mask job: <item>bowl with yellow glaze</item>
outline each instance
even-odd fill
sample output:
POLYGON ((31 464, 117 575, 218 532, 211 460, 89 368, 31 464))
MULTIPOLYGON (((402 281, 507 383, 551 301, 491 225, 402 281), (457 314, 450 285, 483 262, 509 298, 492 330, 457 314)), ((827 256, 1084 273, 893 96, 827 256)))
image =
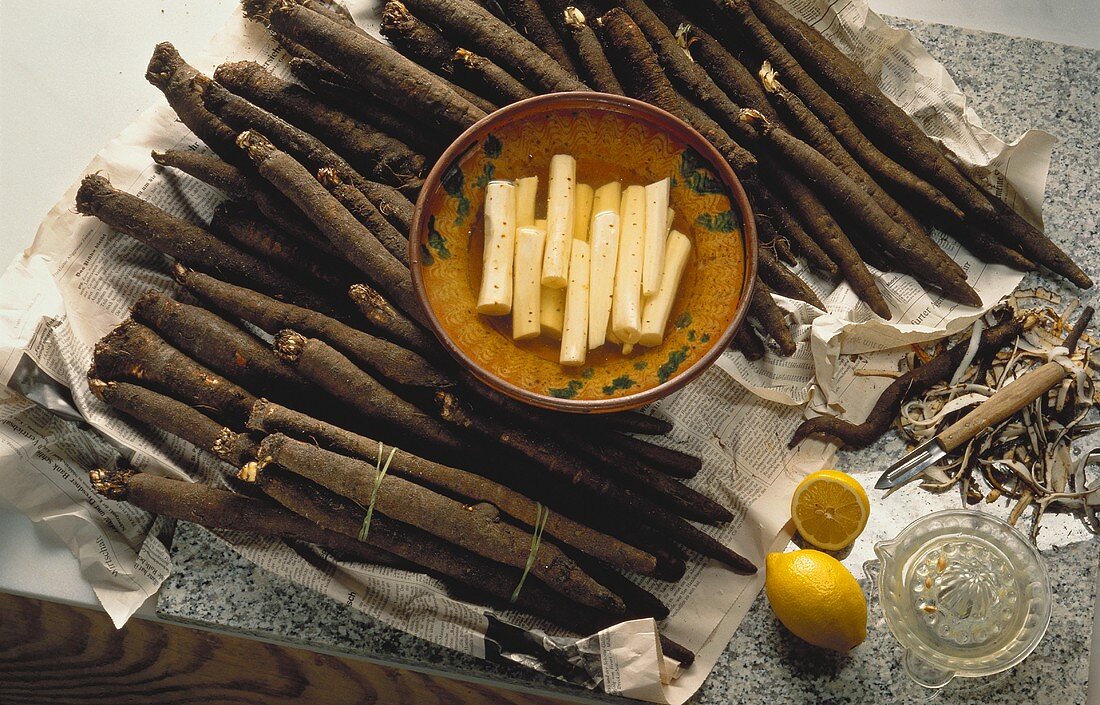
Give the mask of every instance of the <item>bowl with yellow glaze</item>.
POLYGON ((410 264, 415 287, 435 335, 458 362, 494 389, 532 405, 571 412, 612 412, 638 407, 670 394, 701 374, 727 347, 746 314, 756 267, 756 232, 747 197, 732 169, 703 136, 669 113, 634 99, 601 93, 577 92, 538 96, 500 109, 472 126, 448 148, 426 178, 416 205, 410 245, 410 264), (652 347, 635 346, 629 355, 608 344, 590 351, 580 367, 561 366, 557 341, 543 338, 513 341, 509 316, 485 316, 475 310, 482 276, 483 208, 488 182, 540 174, 539 199, 545 209, 547 165, 553 155, 564 153, 576 157, 576 181, 597 185, 616 178, 626 184, 647 184, 670 176, 670 205, 676 213, 672 225, 691 240, 691 251, 662 342, 652 347))

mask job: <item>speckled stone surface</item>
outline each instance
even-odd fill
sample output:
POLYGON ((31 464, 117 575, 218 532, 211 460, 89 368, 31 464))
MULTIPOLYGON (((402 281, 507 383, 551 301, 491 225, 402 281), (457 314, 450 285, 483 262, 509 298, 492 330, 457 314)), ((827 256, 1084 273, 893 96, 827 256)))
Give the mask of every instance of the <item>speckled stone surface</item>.
MULTIPOLYGON (((987 128, 1010 141, 1032 126, 1057 135, 1043 209, 1046 230, 1088 273, 1100 275, 1100 152, 1093 145, 1100 140, 1100 51, 888 18, 891 23, 909 29, 952 74, 987 128)), ((392 664, 511 684, 594 702, 629 702, 578 690, 509 665, 480 661, 425 642, 345 610, 342 605, 274 577, 246 561, 200 529, 181 524, 173 551, 178 570, 161 590, 158 611, 162 617, 335 652, 355 654, 392 664)), ((803 646, 776 625, 765 603, 760 598, 693 702, 697 705, 736 703, 870 703, 919 702, 926 697, 905 685, 894 646, 872 605, 871 636, 852 656, 832 658, 803 646)), ((1049 634, 1036 653, 1001 682, 950 688, 938 702, 961 703, 1023 702, 1064 705, 1084 701, 1100 542, 1067 547, 1050 562, 1058 601, 1049 634)), ((838 465, 853 468, 886 467, 905 447, 895 435, 890 434, 868 449, 841 453, 838 465)), ((1078 292, 1044 277, 1043 287, 1096 304, 1096 294, 1078 292)), ((1041 283, 1035 274, 1026 277, 1024 288, 1041 283)))
MULTIPOLYGON (((877 597, 868 580, 861 580, 869 607, 868 635, 865 642, 846 655, 825 653, 796 638, 780 625, 761 594, 735 637, 692 702, 700 704, 782 703, 786 704, 873 705, 920 702, 929 698, 929 693, 908 679, 901 667, 902 650, 887 629, 877 597)), ((1091 635, 1100 553, 1100 542, 1088 541, 1045 552, 1055 597, 1049 632, 1030 657, 1005 675, 983 679, 956 679, 944 688, 936 702, 963 705, 1016 702, 1037 705, 1064 705, 1085 702, 1091 635)))
MULTIPOLYGON (((286 581, 255 566, 201 527, 180 523, 171 550, 177 570, 161 589, 157 612, 162 618, 187 624, 228 630, 257 638, 370 659, 385 664, 533 689, 590 702, 633 702, 575 688, 507 663, 488 663, 418 639, 345 608, 342 604, 286 581)), ((862 580, 870 615, 867 640, 849 655, 841 656, 814 649, 784 630, 760 596, 700 691, 690 701, 696 705, 724 705, 728 703, 832 703, 848 705, 918 702, 928 696, 904 676, 899 665, 900 649, 888 631, 869 581, 862 580)), ((1097 581, 1100 576, 1100 542, 1089 541, 1046 552, 1055 599, 1050 630, 1034 654, 1005 678, 955 682, 947 687, 938 702, 968 704, 1015 701, 1043 705, 1061 705, 1084 702, 1097 581)))
POLYGON ((556 682, 510 663, 492 663, 463 654, 401 632, 325 596, 282 579, 253 564, 203 528, 182 522, 178 523, 172 546, 174 570, 159 592, 157 612, 161 618, 192 625, 220 629, 272 641, 361 657, 391 665, 550 690, 577 692, 567 684, 556 682))

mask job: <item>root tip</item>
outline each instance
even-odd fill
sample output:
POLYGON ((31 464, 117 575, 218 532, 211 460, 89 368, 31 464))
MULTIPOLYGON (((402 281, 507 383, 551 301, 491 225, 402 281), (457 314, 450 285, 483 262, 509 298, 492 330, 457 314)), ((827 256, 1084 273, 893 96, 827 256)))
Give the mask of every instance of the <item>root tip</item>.
POLYGON ((102 468, 98 468, 88 472, 91 485, 96 492, 109 499, 116 500, 124 499, 128 493, 128 482, 137 473, 132 470, 110 470, 102 468))
POLYGON ((265 436, 261 442, 257 451, 257 469, 262 470, 268 465, 276 462, 276 459, 282 446, 289 440, 289 437, 281 433, 276 433, 265 436))
POLYGON ((94 366, 89 371, 88 385, 91 392, 98 398, 102 400, 104 399, 104 395, 109 388, 116 383, 102 380, 94 376, 94 366))
POLYGON ((247 483, 255 483, 257 480, 261 470, 260 463, 262 461, 251 461, 244 464, 235 476, 240 480, 247 483))
POLYGON ((103 199, 110 196, 115 190, 106 177, 98 173, 93 173, 84 177, 78 190, 75 201, 77 211, 84 215, 95 215, 103 199))
POLYGON ((320 183, 328 188, 331 188, 340 185, 344 183, 337 170, 331 167, 323 167, 317 171, 317 178, 320 183))
POLYGON ((211 447, 211 451, 222 459, 226 459, 230 456, 235 439, 240 435, 229 428, 223 427, 211 447))
POLYGON ((242 0, 241 5, 244 16, 251 20, 266 24, 269 19, 271 13, 278 1, 276 0, 242 0))
POLYGON ((462 64, 468 68, 475 68, 478 64, 480 60, 479 56, 473 52, 464 48, 459 47, 455 52, 452 58, 452 62, 462 64))
POLYGON ((246 428, 250 430, 263 431, 264 427, 263 421, 272 405, 270 401, 264 398, 259 398, 253 405, 249 412, 249 416, 246 422, 246 428))
POLYGON ((563 22, 567 28, 576 30, 583 28, 586 24, 586 18, 582 11, 578 8, 570 5, 563 10, 563 22))
POLYGON ((171 79, 175 72, 183 63, 182 58, 172 43, 168 42, 162 42, 157 44, 147 66, 145 76, 147 81, 159 88, 163 89, 171 79))
POLYGON ((413 17, 405 5, 397 0, 389 0, 385 5, 382 17, 382 34, 389 37, 391 33, 403 34, 414 21, 413 17))
POLYGON ((193 270, 178 262, 173 264, 172 271, 173 278, 179 283, 184 284, 191 274, 193 270))
POLYGON ((678 44, 685 52, 689 51, 692 45, 698 40, 693 34, 694 26, 688 22, 683 22, 677 28, 675 32, 675 38, 678 44))
POLYGON ((742 122, 746 122, 758 129, 767 129, 771 127, 771 123, 764 114, 754 109, 748 108, 742 108, 739 113, 739 118, 742 122))
POLYGON ((465 415, 457 399, 451 393, 444 391, 438 391, 435 396, 436 402, 440 410, 440 414, 443 419, 465 425, 465 415))
POLYGON ((237 145, 255 162, 261 162, 267 158, 275 149, 274 144, 260 133, 254 130, 245 130, 238 135, 237 140, 237 145))
POLYGON ((273 345, 273 349, 277 356, 289 362, 295 362, 300 358, 307 340, 304 336, 292 330, 285 329, 278 332, 275 337, 273 345))
POLYGON ((774 93, 780 89, 781 85, 778 79, 778 74, 773 68, 769 61, 764 61, 758 73, 759 76, 765 90, 770 93, 774 93))

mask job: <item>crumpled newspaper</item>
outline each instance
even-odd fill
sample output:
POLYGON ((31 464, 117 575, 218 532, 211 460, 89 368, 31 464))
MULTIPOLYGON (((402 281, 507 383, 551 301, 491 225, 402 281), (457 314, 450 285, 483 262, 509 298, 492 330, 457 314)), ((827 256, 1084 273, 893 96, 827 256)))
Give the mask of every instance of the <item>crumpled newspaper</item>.
MULTIPOLYGON (((0 394, 0 491, 30 516, 46 523, 67 542, 115 624, 122 624, 161 583, 170 569, 168 554, 150 517, 136 508, 96 498, 82 473, 92 463, 108 462, 115 453, 144 470, 183 477, 217 472, 209 458, 186 444, 108 413, 88 392, 84 379, 92 343, 120 320, 135 297, 149 287, 173 288, 161 258, 71 211, 75 185, 46 217, 32 246, 0 278, 0 380, 17 391, 0 394), (68 419, 52 418, 34 403, 68 419)), ((783 529, 790 492, 802 476, 831 462, 832 448, 811 440, 794 452, 784 446, 807 401, 815 409, 857 414, 880 380, 852 375, 853 352, 872 360, 880 350, 958 330, 982 309, 949 306, 928 297, 907 277, 882 274, 880 281, 898 315, 889 325, 868 320, 844 285, 835 289, 810 280, 832 310, 824 315, 796 301, 780 300, 799 320, 800 349, 796 357, 746 364, 739 354, 726 353, 716 369, 658 405, 654 412, 677 420, 676 430, 665 442, 705 457, 704 469, 691 484, 738 509, 742 519, 712 533, 755 561, 787 542, 783 529)), ((693 560, 688 578, 678 584, 646 585, 674 607, 662 630, 698 654, 694 667, 678 675, 660 658, 652 621, 628 622, 572 644, 555 636, 547 645, 577 652, 576 664, 588 673, 586 684, 652 702, 682 704, 698 689, 719 658, 762 585, 762 576, 736 576, 716 566, 693 560)), ((843 40, 869 65, 889 68, 886 85, 935 134, 940 135, 967 160, 1001 168, 1015 203, 1037 215, 1052 138, 1033 131, 1007 146, 979 127, 947 74, 907 33, 889 29, 858 0, 845 5, 836 24, 832 7, 816 0, 791 1, 793 11, 843 40)), ((311 563, 284 544, 272 547, 254 538, 235 540, 234 549, 273 572, 341 600, 353 597, 354 608, 419 636, 477 656, 485 652, 484 611, 451 598, 428 577, 311 563)), ((87 171, 106 170, 117 185, 189 218, 207 218, 218 194, 189 181, 159 174, 149 161, 150 148, 194 147, 194 139, 163 104, 148 111, 93 160, 87 171)), ((285 61, 264 32, 235 14, 194 64, 207 72, 221 59, 251 59, 285 74, 285 61)), ((1016 286, 1020 276, 1002 267, 982 265, 962 250, 951 252, 965 266, 982 267, 975 285, 987 306, 1016 286)), ((369 29, 375 28, 379 2, 359 0, 348 3, 369 29)), ((536 620, 507 612, 513 623, 534 641, 549 632, 536 620)), ((535 657, 526 666, 542 669, 547 665, 535 657)))

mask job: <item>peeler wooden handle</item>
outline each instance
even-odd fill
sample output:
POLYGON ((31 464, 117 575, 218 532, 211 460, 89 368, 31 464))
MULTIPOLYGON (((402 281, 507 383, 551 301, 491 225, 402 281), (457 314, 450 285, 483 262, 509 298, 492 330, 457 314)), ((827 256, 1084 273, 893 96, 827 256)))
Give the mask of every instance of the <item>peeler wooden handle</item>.
POLYGON ((1058 362, 1048 362, 1042 366, 1025 374, 1004 387, 937 436, 945 451, 949 452, 959 447, 983 430, 1008 418, 1060 382, 1066 375, 1065 369, 1058 362))

